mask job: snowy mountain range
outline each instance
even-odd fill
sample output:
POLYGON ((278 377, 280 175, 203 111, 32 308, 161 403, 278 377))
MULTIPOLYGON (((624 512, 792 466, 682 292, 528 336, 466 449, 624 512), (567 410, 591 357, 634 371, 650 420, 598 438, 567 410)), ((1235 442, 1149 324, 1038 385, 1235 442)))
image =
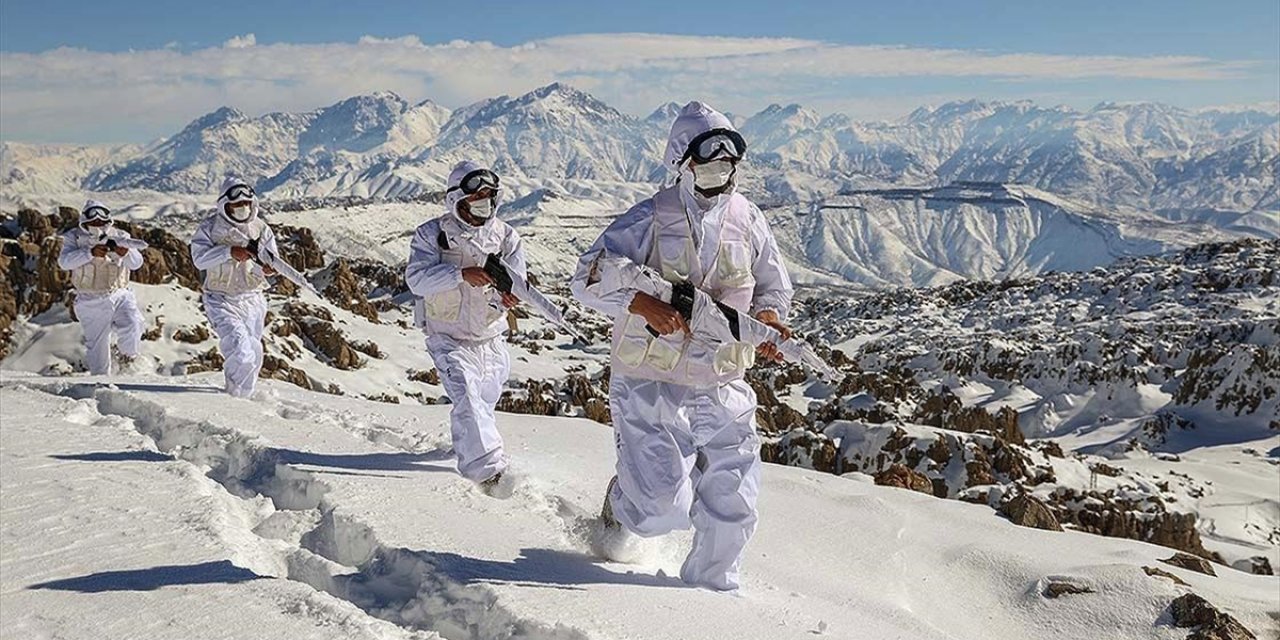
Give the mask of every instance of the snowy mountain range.
MULTIPOLYGON (((799 105, 774 105, 739 121, 750 146, 753 166, 765 182, 801 182, 796 173, 849 188, 886 185, 937 186, 959 181, 1024 184, 1101 207, 1270 211, 1280 208, 1275 182, 1280 143, 1278 116, 1257 111, 1186 111, 1158 104, 1102 104, 1087 112, 1017 103, 967 101, 918 109, 899 123, 860 123, 838 114, 824 117, 799 105)), ((101 159, 74 186, 101 191, 135 188, 207 194, 225 173, 239 173, 281 195, 376 192, 369 183, 404 166, 421 167, 465 157, 487 158, 502 173, 540 179, 566 178, 639 181, 661 179, 658 156, 676 105, 663 105, 646 119, 631 117, 568 85, 556 83, 515 98, 502 96, 449 111, 429 101, 414 106, 389 91, 359 96, 307 113, 272 113, 253 118, 227 106, 197 119, 174 136, 143 148, 127 148, 101 159)), ((21 158, 11 158, 4 179, 7 188, 21 189, 27 180, 21 158)), ((766 183, 760 192, 790 202, 790 194, 766 183)), ((425 180, 419 188, 437 188, 425 180)))
MULTIPOLYGON (((897 123, 860 123, 838 114, 824 117, 799 105, 773 105, 749 117, 734 116, 751 146, 741 187, 773 217, 801 282, 934 285, 962 278, 989 278, 1097 266, 1123 256, 1154 253, 1207 240, 1280 236, 1280 199, 1275 182, 1280 160, 1280 116, 1256 111, 1186 111, 1158 104, 1103 104, 1087 112, 1031 104, 969 101, 919 109, 897 123)), ((572 250, 577 240, 553 232, 563 212, 596 220, 580 233, 590 235, 667 175, 658 162, 676 103, 661 106, 645 119, 624 114, 583 92, 558 82, 517 97, 499 96, 451 111, 429 101, 413 105, 389 91, 357 96, 314 111, 250 116, 226 106, 198 119, 173 136, 146 146, 73 148, 4 142, 0 163, 4 206, 76 204, 84 189, 129 205, 207 197, 228 173, 254 181, 270 201, 287 209, 298 199, 355 197, 368 201, 433 198, 454 161, 482 157, 508 181, 509 214, 544 233, 553 253, 572 250)))

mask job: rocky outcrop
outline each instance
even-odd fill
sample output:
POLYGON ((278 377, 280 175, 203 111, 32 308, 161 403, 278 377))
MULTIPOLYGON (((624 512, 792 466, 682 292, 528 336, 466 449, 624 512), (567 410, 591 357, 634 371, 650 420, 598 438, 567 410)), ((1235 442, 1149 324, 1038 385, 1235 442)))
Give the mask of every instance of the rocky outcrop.
POLYGON ((560 408, 560 402, 556 399, 553 387, 549 383, 533 379, 525 381, 523 392, 504 391, 496 406, 496 410, 512 413, 548 416, 558 415, 560 408))
POLYGON ((1176 575, 1159 568, 1147 566, 1143 566, 1142 569, 1148 576, 1163 578, 1168 579, 1174 583, 1181 586, 1189 586, 1186 582, 1176 575))
POLYGON ((214 346, 182 364, 181 373, 189 375, 190 374, 212 371, 221 371, 224 364, 224 359, 215 346, 214 346))
POLYGON ((901 488, 933 495, 933 485, 927 477, 901 464, 893 464, 888 469, 875 475, 874 480, 877 485, 901 488))
POLYGON ((944 386, 939 391, 929 396, 912 417, 912 422, 950 430, 972 433, 989 433, 1000 437, 1003 441, 1020 445, 1027 443, 1018 426, 1018 413, 1010 407, 1001 407, 994 415, 981 407, 964 407, 958 397, 944 386))
POLYGON ((61 249, 60 230, 75 224, 77 213, 73 210, 61 211, 57 215, 46 216, 33 209, 21 209, 15 219, 4 219, 4 228, 15 232, 0 240, 0 357, 8 354, 14 323, 19 316, 34 316, 67 299, 69 288, 69 275, 57 266, 57 256, 61 249), (65 220, 70 212, 70 221, 65 220))
POLYGON ((511 389, 504 391, 497 405, 498 410, 513 413, 550 416, 581 416, 608 425, 611 418, 604 388, 607 384, 607 378, 593 379, 574 372, 561 381, 526 380, 520 389, 511 389))
POLYGON ((271 332, 278 337, 298 336, 303 339, 304 346, 317 355, 319 359, 333 367, 344 370, 358 369, 366 363, 359 355, 357 350, 341 330, 334 325, 332 315, 327 309, 297 301, 290 301, 284 305, 282 317, 275 319, 269 323, 271 332))
POLYGON ((212 335, 207 326, 203 325, 198 325, 188 328, 184 327, 180 328, 173 332, 172 339, 181 342, 192 344, 199 344, 209 339, 212 335))
POLYGON ((568 376, 564 383, 564 387, 568 402, 574 406, 582 407, 584 417, 602 424, 611 424, 611 416, 610 407, 607 397, 607 381, 593 380, 582 374, 575 373, 568 376))
POLYGON ((325 298, 339 307, 361 316, 373 323, 379 323, 378 313, 376 308, 370 303, 346 260, 339 257, 329 268, 315 277, 320 282, 325 283, 320 292, 325 298))
POLYGON ((1053 531, 1062 531, 1062 527, 1053 513, 1042 501, 1028 494, 1023 494, 1017 496, 1001 505, 999 512, 1016 525, 1053 531))
POLYGON ((259 378, 275 379, 288 382, 305 389, 320 391, 327 391, 326 387, 318 383, 314 383, 306 373, 291 366, 288 361, 270 354, 264 354, 263 365, 259 373, 259 378))
POLYGON ((1118 494, 1114 491, 1078 491, 1066 488, 1057 488, 1050 497, 1050 504, 1061 521, 1073 525, 1077 530, 1106 536, 1140 540, 1182 551, 1203 558, 1218 560, 1216 556, 1205 549, 1197 527, 1195 514, 1171 512, 1156 495, 1139 498, 1118 494))
POLYGON ((176 236, 161 228, 151 228, 128 223, 120 225, 132 235, 147 242, 149 247, 142 251, 144 262, 143 266, 132 274, 133 281, 145 284, 162 284, 171 280, 189 289, 199 290, 201 286, 199 272, 195 267, 191 257, 188 239, 176 236))
POLYGON ((1046 598, 1055 599, 1067 595, 1075 595, 1095 593, 1094 590, 1086 586, 1059 580, 1054 580, 1047 583, 1042 593, 1046 598))
POLYGON ((281 258, 300 271, 323 268, 325 264, 325 254, 315 239, 313 231, 309 228, 284 225, 277 225, 272 227, 275 233, 281 258))
POLYGON ((406 293, 408 289, 403 276, 403 268, 391 266, 375 260, 355 258, 343 258, 358 282, 358 287, 370 301, 377 299, 386 299, 406 293))
MULTIPOLYGON (((838 453, 835 443, 826 435, 795 428, 778 439, 767 439, 761 443, 761 456, 763 461, 767 462, 814 469, 830 473, 837 473, 838 453)), ((903 488, 913 488, 903 484, 903 488)))
POLYGON ((1182 628, 1192 628, 1193 632, 1186 638, 1190 640, 1256 640, 1256 636, 1234 618, 1218 609, 1202 597, 1192 592, 1176 598, 1169 606, 1169 612, 1175 626, 1182 628))
POLYGON ((1216 573, 1210 563, 1203 558, 1182 553, 1178 553, 1169 558, 1159 560, 1167 564, 1185 569, 1212 576, 1216 576, 1216 573))

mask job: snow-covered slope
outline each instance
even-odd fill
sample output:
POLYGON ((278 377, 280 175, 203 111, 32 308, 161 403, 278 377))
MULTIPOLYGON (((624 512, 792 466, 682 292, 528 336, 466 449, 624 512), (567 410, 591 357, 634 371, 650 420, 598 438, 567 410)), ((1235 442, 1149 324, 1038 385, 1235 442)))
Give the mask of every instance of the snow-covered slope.
MULTIPOLYGON (((2 142, 0 146, 0 186, 3 190, 2 198, 7 199, 14 194, 59 194, 79 191, 88 175, 99 167, 119 162, 143 151, 142 145, 96 145, 92 146, 27 144, 16 142, 2 142)), ((4 202, 4 206, 10 206, 9 202, 4 202)))
POLYGON ((683 587, 672 578, 688 536, 628 547, 628 565, 595 557, 601 540, 593 514, 612 469, 612 436, 607 428, 582 420, 501 415, 500 424, 516 457, 509 500, 486 497, 454 473, 447 452, 446 408, 391 406, 316 394, 268 382, 255 401, 236 401, 211 392, 209 377, 180 380, 141 377, 114 381, 7 379, 1 391, 6 409, 3 591, 6 628, 66 638, 99 637, 103 630, 148 637, 259 637, 264 628, 319 637, 399 638, 403 637, 584 639, 605 638, 985 638, 1177 637, 1168 608, 1175 597, 1194 591, 1259 633, 1269 625, 1277 578, 1222 570, 1216 578, 1161 564, 1168 550, 1131 541, 1017 527, 978 507, 799 469, 770 466, 763 479, 760 527, 744 561, 744 590, 738 598, 683 587), (86 541, 129 541, 100 554, 24 552, 86 541), (1143 567, 1163 568, 1189 585, 1146 574, 1143 567), (1074 585, 1087 592, 1056 596, 1054 584, 1074 585))
MULTIPOLYGON (((1189 241, 1188 230, 1152 216, 1142 221, 1105 216, 1035 189, 992 183, 961 183, 943 188, 862 190, 827 199, 787 216, 786 209, 770 211, 774 229, 801 282, 847 282, 876 286, 890 285, 933 286, 963 279, 1000 280, 1049 271, 1077 271, 1108 264, 1123 256, 1156 254, 1189 241)), ((1213 234, 1208 225, 1198 225, 1197 232, 1213 234)))

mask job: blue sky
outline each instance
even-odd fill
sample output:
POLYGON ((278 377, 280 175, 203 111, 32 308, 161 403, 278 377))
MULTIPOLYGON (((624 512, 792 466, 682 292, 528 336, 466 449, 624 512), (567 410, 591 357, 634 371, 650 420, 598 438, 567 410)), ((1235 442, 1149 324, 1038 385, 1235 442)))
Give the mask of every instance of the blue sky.
POLYGON ((759 0, 667 3, 561 2, 254 2, 117 2, 4 0, 0 16, 0 138, 49 141, 139 141, 170 133, 184 122, 226 103, 251 113, 314 108, 356 93, 386 88, 415 101, 429 98, 453 108, 490 95, 521 92, 553 80, 569 81, 625 111, 640 114, 663 102, 701 96, 735 111, 752 112, 772 102, 799 102, 825 113, 840 111, 862 120, 900 117, 915 106, 962 98, 1019 99, 1084 108, 1101 101, 1159 101, 1190 108, 1222 104, 1274 103, 1280 99, 1280 2, 1083 1, 1019 2, 896 0, 872 3, 759 0), (95 111, 77 114, 65 104, 92 100, 95 111))

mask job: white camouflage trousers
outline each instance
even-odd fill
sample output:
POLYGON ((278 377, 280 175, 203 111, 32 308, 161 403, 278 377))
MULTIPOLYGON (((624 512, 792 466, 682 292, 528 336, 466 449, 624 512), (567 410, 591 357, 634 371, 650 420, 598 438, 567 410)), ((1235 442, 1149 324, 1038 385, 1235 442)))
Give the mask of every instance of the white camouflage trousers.
POLYGON ((203 296, 206 313, 219 339, 219 349, 224 359, 225 390, 228 394, 238 397, 249 397, 253 393, 258 375, 263 363, 263 351, 262 340, 267 307, 265 295, 259 291, 232 295, 206 291, 203 296))
POLYGON ((459 474, 475 482, 482 482, 507 469, 508 461, 496 423, 495 408, 510 372, 510 358, 501 336, 473 343, 459 341, 444 334, 431 334, 426 339, 426 345, 439 373, 441 382, 452 403, 451 414, 451 435, 459 474))
POLYGON ((110 336, 114 329, 120 353, 126 356, 135 356, 139 354, 141 337, 144 330, 144 319, 138 308, 133 291, 125 287, 106 293, 77 296, 74 305, 75 311, 83 329, 86 347, 86 364, 91 374, 102 375, 110 373, 111 358, 110 336))
POLYGON ((681 569, 681 578, 687 583, 724 591, 738 589, 741 556, 757 525, 757 502, 760 480, 760 445, 755 423, 756 397, 747 382, 740 380, 713 387, 701 388, 613 375, 610 386, 610 400, 616 440, 618 482, 609 497, 615 517, 628 530, 646 538, 693 526, 695 532, 692 548, 681 569))

